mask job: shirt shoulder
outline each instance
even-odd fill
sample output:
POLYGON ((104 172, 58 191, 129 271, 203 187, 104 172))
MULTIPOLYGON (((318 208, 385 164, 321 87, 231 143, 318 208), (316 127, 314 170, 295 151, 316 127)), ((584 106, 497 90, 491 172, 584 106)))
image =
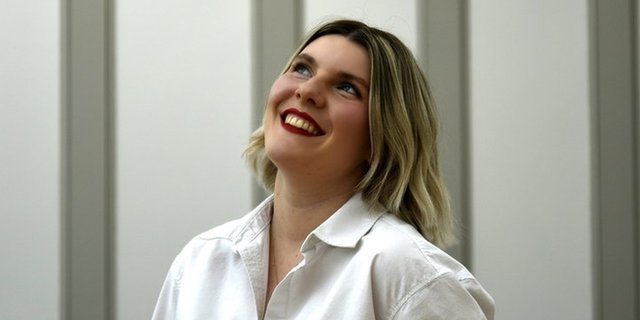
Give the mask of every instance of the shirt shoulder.
POLYGON ((232 220, 203 232, 192 238, 182 249, 176 257, 169 273, 173 272, 179 279, 184 270, 190 266, 206 266, 211 261, 217 260, 212 258, 229 257, 234 252, 237 245, 250 242, 268 227, 271 217, 271 196, 249 213, 238 219, 232 220))
POLYGON ((227 240, 236 243, 247 242, 251 241, 263 231, 269 224, 271 219, 272 197, 270 196, 254 209, 239 219, 232 220, 201 233, 192 239, 191 242, 204 242, 216 240, 227 240))
MULTIPOLYGON (((378 287, 375 292, 389 292, 394 295, 386 316, 391 319, 402 319, 414 312, 423 312, 429 310, 435 318, 444 315, 447 310, 454 311, 458 309, 457 313, 448 313, 441 319, 459 319, 451 316, 466 314, 460 310, 466 308, 470 310, 465 319, 492 319, 494 302, 490 295, 485 291, 473 275, 465 266, 442 250, 425 239, 415 228, 393 215, 387 213, 381 217, 368 234, 363 237, 360 250, 375 256, 371 264, 374 286, 378 287), (478 317, 469 317, 475 313, 478 317)), ((386 299, 391 298, 387 293, 386 299)))
POLYGON ((430 280, 438 277, 445 273, 456 274, 459 280, 474 277, 471 273, 459 262, 442 250, 427 240, 412 226, 393 215, 387 213, 382 216, 367 235, 362 238, 362 245, 364 250, 373 250, 378 256, 378 262, 387 267, 405 267, 415 266, 415 270, 409 269, 410 275, 430 280))
MULTIPOLYGON (((153 319, 221 319, 229 318, 229 313, 244 319, 252 318, 256 310, 245 307, 253 302, 250 276, 245 272, 243 254, 247 249, 247 243, 251 243, 250 239, 257 237, 269 225, 271 204, 267 202, 239 219, 233 220, 203 232, 192 238, 177 255, 171 266, 160 293, 153 319), (237 304, 232 304, 222 295, 233 296, 237 304)), ((261 248, 260 241, 256 241, 251 250, 259 253, 261 248)), ((257 253, 251 258, 260 258, 257 253)))

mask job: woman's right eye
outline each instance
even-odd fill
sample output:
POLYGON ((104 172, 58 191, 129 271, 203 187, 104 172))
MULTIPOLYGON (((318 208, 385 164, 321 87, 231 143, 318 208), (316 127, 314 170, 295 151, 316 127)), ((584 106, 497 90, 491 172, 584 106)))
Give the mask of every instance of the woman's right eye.
POLYGON ((303 63, 297 63, 292 66, 292 68, 293 72, 297 73, 305 77, 311 77, 312 75, 311 69, 305 64, 303 63))

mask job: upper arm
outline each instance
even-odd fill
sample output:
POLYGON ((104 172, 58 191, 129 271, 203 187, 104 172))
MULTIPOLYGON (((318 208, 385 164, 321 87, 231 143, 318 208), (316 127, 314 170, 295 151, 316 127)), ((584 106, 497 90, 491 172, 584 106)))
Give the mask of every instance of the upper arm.
POLYGON ((494 301, 474 279, 467 279, 460 281, 454 278, 452 274, 447 273, 426 283, 410 294, 402 301, 400 306, 392 315, 391 319, 395 319, 399 320, 406 319, 451 320, 459 319, 470 320, 476 319, 481 320, 485 319, 490 320, 494 319, 494 301))
POLYGON ((152 320, 172 320, 176 318, 177 305, 179 293, 179 285, 182 272, 181 253, 174 260, 163 283, 152 317, 152 320))

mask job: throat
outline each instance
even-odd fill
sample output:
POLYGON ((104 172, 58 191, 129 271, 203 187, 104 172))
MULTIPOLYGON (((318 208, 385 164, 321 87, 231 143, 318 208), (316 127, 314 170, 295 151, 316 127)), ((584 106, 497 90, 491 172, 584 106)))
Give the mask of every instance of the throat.
POLYGON ((269 303, 270 299, 279 283, 288 275, 290 271, 302 261, 303 257, 300 252, 301 243, 284 241, 273 234, 273 232, 270 232, 269 245, 269 263, 267 275, 267 288, 265 306, 269 303))

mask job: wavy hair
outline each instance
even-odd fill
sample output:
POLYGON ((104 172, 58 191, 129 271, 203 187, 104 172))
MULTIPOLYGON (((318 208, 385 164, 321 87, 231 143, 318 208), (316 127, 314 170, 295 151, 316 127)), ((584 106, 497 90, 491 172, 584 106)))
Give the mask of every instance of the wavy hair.
MULTIPOLYGON (((371 149, 369 168, 355 190, 362 193, 365 203, 372 209, 383 209, 397 216, 414 227, 428 240, 438 246, 444 247, 454 242, 453 225, 448 193, 441 175, 438 160, 437 142, 438 128, 434 102, 426 79, 410 50, 393 34, 353 20, 338 20, 323 24, 312 31, 293 54, 282 73, 288 70, 294 58, 308 45, 316 39, 325 35, 341 35, 365 48, 369 55, 371 63, 370 93, 368 106, 371 149)), ((273 191, 277 168, 266 155, 263 126, 252 134, 245 153, 246 160, 268 191, 273 191)))

